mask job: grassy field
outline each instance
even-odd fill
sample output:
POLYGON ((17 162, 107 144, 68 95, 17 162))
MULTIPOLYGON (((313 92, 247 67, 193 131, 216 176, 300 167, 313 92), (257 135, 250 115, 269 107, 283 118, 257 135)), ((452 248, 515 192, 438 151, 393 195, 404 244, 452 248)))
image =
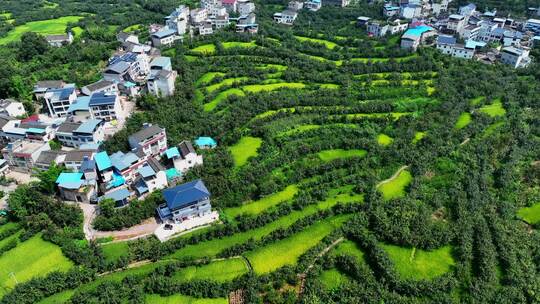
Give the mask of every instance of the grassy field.
POLYGON ((155 295, 146 295, 145 303, 150 304, 228 304, 228 299, 224 298, 206 299, 208 298, 196 298, 180 295, 179 294, 167 297, 163 297, 159 295, 155 295))
POLYGON ((223 42, 222 44, 224 49, 237 48, 250 48, 257 47, 255 41, 250 41, 252 42, 223 42))
POLYGON ((472 118, 470 113, 464 112, 459 117, 455 125, 455 129, 461 129, 465 127, 471 122, 472 118))
POLYGON ((208 103, 204 104, 204 111, 209 112, 215 109, 220 102, 224 100, 230 96, 236 95, 237 96, 245 96, 245 93, 241 90, 237 88, 232 88, 219 93, 218 93, 214 99, 208 103))
POLYGON ((359 149, 348 150, 340 149, 335 149, 331 150, 325 150, 318 153, 318 155, 321 160, 326 162, 342 158, 359 157, 363 157, 367 152, 367 151, 359 149))
POLYGON ((406 248, 393 245, 382 244, 382 246, 389 256, 395 265, 397 271, 402 278, 413 280, 429 280, 444 274, 448 272, 455 263, 452 257, 451 252, 452 248, 449 246, 445 246, 433 251, 427 251, 411 248, 406 248))
POLYGON ((332 254, 338 255, 342 254, 345 255, 349 255, 355 257, 359 263, 365 262, 364 257, 364 253, 358 245, 354 242, 349 240, 345 240, 337 245, 332 251, 332 254))
POLYGON ((143 28, 145 27, 141 24, 135 24, 130 26, 129 26, 123 29, 122 31, 127 33, 132 32, 139 30, 145 29, 143 28))
POLYGON ((379 145, 386 146, 390 145, 393 141, 393 139, 387 135, 385 134, 379 134, 377 137, 377 142, 379 145))
POLYGON ((194 48, 190 51, 201 54, 214 54, 216 50, 216 48, 214 44, 206 44, 194 48))
POLYGON ((0 38, 0 45, 5 44, 19 40, 23 33, 28 32, 34 32, 45 35, 57 34, 61 34, 65 33, 65 30, 68 23, 74 23, 79 21, 83 17, 79 16, 68 16, 55 19, 53 19, 38 21, 29 22, 25 24, 17 26, 7 34, 7 36, 3 38, 0 38))
POLYGON ((72 262, 62 255, 61 249, 57 246, 49 242, 43 241, 40 235, 36 235, 30 239, 21 243, 15 248, 3 254, 0 258, 0 297, 16 285, 16 281, 20 283, 27 281, 35 277, 43 276, 53 271, 66 271, 73 266, 72 262))
POLYGON ((295 38, 302 42, 308 41, 314 43, 320 44, 325 46, 325 47, 329 49, 333 49, 338 46, 336 43, 327 40, 312 38, 299 36, 295 36, 295 38))
POLYGON ((10 230, 14 228, 19 227, 19 225, 17 223, 13 222, 8 222, 8 223, 1 225, 0 226, 0 234, 4 233, 5 231, 10 230))
POLYGON ((265 91, 271 91, 285 88, 292 89, 302 89, 306 87, 306 85, 302 83, 292 83, 282 82, 284 83, 263 84, 247 85, 241 88, 246 92, 253 93, 259 93, 265 91))
POLYGON ((486 105, 480 108, 479 111, 486 114, 491 117, 493 117, 504 116, 506 112, 500 100, 495 100, 492 104, 488 105, 486 105))
POLYGON ((248 272, 249 270, 244 259, 242 258, 230 258, 232 259, 221 260, 200 266, 190 266, 176 272, 173 277, 176 281, 183 282, 195 280, 210 280, 218 282, 225 282, 230 281, 248 272))
POLYGON ((129 242, 114 242, 116 243, 111 243, 102 245, 101 247, 103 251, 103 253, 107 261, 115 261, 122 256, 127 256, 129 252, 128 243, 129 242))
POLYGON ((247 162, 249 158, 254 157, 258 155, 258 150, 262 144, 262 139, 253 137, 245 136, 240 139, 238 143, 231 147, 229 149, 233 157, 234 161, 236 167, 241 167, 247 162))
POLYGON ((318 244, 321 240, 343 224, 350 216, 339 216, 326 219, 312 225, 300 232, 292 236, 247 253, 246 256, 250 261, 255 272, 259 274, 271 272, 285 265, 292 265, 297 262, 299 257, 312 247, 318 244))
POLYGON ((318 125, 312 124, 306 124, 308 125, 303 125, 297 126, 293 128, 286 131, 280 132, 277 136, 277 137, 288 136, 292 135, 306 131, 318 129, 322 126, 318 125))
POLYGON ((255 215, 260 213, 283 202, 290 200, 298 193, 299 188, 295 185, 290 185, 283 190, 279 192, 269 195, 260 199, 256 201, 246 203, 238 207, 233 208, 229 208, 224 211, 226 215, 232 218, 242 214, 251 215, 255 215))
POLYGON ((404 170, 399 173, 399 175, 392 179, 384 182, 379 185, 378 189, 382 194, 384 200, 389 200, 405 196, 405 188, 409 185, 412 180, 412 176, 410 172, 406 170, 404 170))
POLYGON ((518 210, 517 215, 526 222, 532 225, 540 223, 540 203, 536 203, 530 207, 522 208, 518 210))
POLYGON ((330 269, 322 272, 320 276, 320 279, 325 288, 329 290, 337 288, 341 286, 349 281, 348 277, 340 272, 336 269, 330 269))
POLYGON ((225 73, 219 72, 208 72, 201 76, 195 83, 196 86, 199 86, 204 85, 210 82, 215 78, 217 77, 221 77, 225 75, 225 73))
POLYGON ((184 248, 177 251, 168 257, 173 259, 194 258, 213 257, 223 250, 232 246, 246 242, 251 238, 257 240, 277 229, 288 227, 298 220, 306 216, 316 213, 317 211, 330 208, 340 202, 345 203, 350 202, 363 201, 363 196, 359 194, 351 194, 352 186, 345 186, 331 190, 327 199, 315 205, 311 205, 301 210, 292 212, 288 215, 280 218, 262 227, 219 239, 203 242, 193 245, 189 245, 184 248))
POLYGON ((76 291, 72 290, 66 290, 66 291, 55 294, 40 301, 38 304, 57 304, 66 303, 71 297, 74 293, 76 291))

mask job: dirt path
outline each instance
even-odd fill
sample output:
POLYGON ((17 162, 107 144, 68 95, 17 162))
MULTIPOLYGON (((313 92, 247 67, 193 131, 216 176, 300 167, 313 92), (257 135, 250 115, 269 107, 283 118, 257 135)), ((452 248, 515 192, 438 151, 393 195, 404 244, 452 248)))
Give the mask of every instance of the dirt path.
POLYGON ((379 186, 385 183, 389 182, 398 177, 401 172, 409 167, 409 165, 405 165, 401 167, 400 167, 391 177, 380 182, 376 185, 376 188, 381 187, 379 186))

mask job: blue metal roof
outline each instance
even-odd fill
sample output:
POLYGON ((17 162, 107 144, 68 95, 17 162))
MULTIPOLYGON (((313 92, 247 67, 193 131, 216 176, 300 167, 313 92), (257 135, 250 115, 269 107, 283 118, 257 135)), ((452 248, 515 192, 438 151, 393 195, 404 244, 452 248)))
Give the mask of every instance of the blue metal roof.
POLYGON ((163 191, 163 195, 166 201, 168 207, 172 210, 180 209, 196 203, 201 200, 210 197, 210 193, 204 184, 202 180, 197 180, 187 183, 171 188, 167 189, 163 191))
POLYGON ((48 90, 47 92, 52 92, 60 100, 67 100, 72 93, 74 92, 75 88, 73 87, 64 87, 64 88, 48 90))
POLYGON ((200 147, 205 146, 215 147, 217 144, 217 143, 213 138, 209 137, 199 137, 199 138, 195 140, 195 142, 196 146, 200 147))
POLYGON ((159 67, 163 69, 168 68, 170 68, 172 64, 171 65, 171 61, 170 57, 166 57, 161 56, 157 57, 153 60, 152 59, 151 65, 152 69, 154 67, 159 67))
POLYGON ((111 159, 112 164, 117 170, 121 171, 127 168, 140 159, 134 154, 135 153, 129 152, 124 154, 123 152, 119 151, 110 156, 110 161, 111 159))
POLYGON ((125 188, 123 188, 111 192, 102 196, 100 199, 100 201, 106 199, 112 199, 116 202, 121 201, 127 199, 130 195, 129 191, 125 188))
POLYGON ((111 161, 109 157, 105 151, 104 151, 97 153, 94 157, 95 162, 96 160, 97 166, 99 171, 102 171, 108 169, 112 167, 112 165, 111 161))
POLYGON ((145 165, 138 169, 138 173, 144 178, 148 177, 153 176, 156 174, 154 170, 148 165, 145 165))
POLYGON ((465 48, 472 49, 481 48, 487 45, 486 44, 485 42, 480 42, 472 40, 467 40, 466 43, 465 48))
POLYGON ((76 111, 88 111, 89 107, 90 97, 88 96, 80 96, 70 105, 68 109, 68 113, 72 113, 76 111))
POLYGON ((173 147, 166 150, 165 153, 168 159, 173 159, 171 158, 179 157, 180 155, 179 151, 177 147, 173 147))
POLYGON ((81 150, 98 150, 99 146, 99 144, 95 143, 84 143, 86 144, 81 144, 80 147, 81 150))
POLYGON ((44 129, 38 128, 28 128, 26 131, 26 133, 29 133, 42 134, 46 132, 44 129))
POLYGON ((91 119, 82 123, 75 131, 75 132, 80 133, 84 133, 91 134, 95 131, 97 127, 102 121, 103 120, 98 119, 91 119))
POLYGON ((106 94, 103 92, 98 92, 91 95, 90 99, 89 106, 110 105, 115 103, 116 101, 116 95, 112 95, 106 94))
POLYGON ((96 162, 94 160, 86 159, 82 162, 80 170, 81 172, 90 171, 91 171, 95 170, 96 166, 96 162))
POLYGON ((437 44, 447 44, 452 45, 456 44, 456 38, 452 36, 442 35, 440 36, 439 36, 437 40, 437 44))
POLYGON ((65 188, 68 189, 79 189, 83 182, 82 179, 83 173, 76 173, 62 172, 58 177, 56 181, 59 187, 65 188))
POLYGON ((167 179, 170 180, 171 180, 177 177, 182 176, 181 172, 178 171, 174 168, 170 168, 165 171, 167 179))
POLYGON ((414 28, 410 28, 403 34, 406 35, 411 35, 416 37, 420 37, 426 32, 427 32, 434 29, 433 28, 429 26, 423 25, 421 25, 414 28))

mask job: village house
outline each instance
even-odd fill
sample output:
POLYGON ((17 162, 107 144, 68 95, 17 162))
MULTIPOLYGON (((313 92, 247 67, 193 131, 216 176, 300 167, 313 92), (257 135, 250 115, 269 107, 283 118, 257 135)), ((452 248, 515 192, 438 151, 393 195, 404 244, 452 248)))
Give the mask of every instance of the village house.
POLYGON ((208 10, 205 8, 198 8, 191 10, 190 15, 191 21, 193 24, 197 24, 205 22, 208 18, 208 10))
POLYGON ((118 120, 122 121, 125 119, 119 97, 117 94, 107 94, 103 92, 99 92, 94 94, 90 97, 89 104, 88 103, 91 116, 95 119, 99 119, 103 120, 107 122, 109 121, 118 120))
POLYGON ((65 156, 64 163, 67 169, 73 172, 79 172, 83 163, 85 159, 93 159, 93 157, 97 151, 96 149, 81 149, 75 150, 67 151, 65 156))
POLYGON ((427 38, 436 35, 436 31, 432 27, 425 25, 420 25, 413 28, 409 28, 403 35, 401 38, 401 49, 407 49, 415 51, 421 43, 425 42, 427 38))
POLYGON ((57 177, 56 183, 59 189, 61 198, 68 201, 72 201, 82 203, 89 203, 95 199, 96 195, 96 180, 87 180, 85 177, 85 173, 77 172, 69 173, 71 172, 63 172, 57 177))
POLYGON ((408 27, 408 23, 402 21, 398 19, 391 21, 367 21, 367 29, 368 35, 376 37, 382 37, 388 34, 393 35, 405 31, 408 27))
POLYGON ((252 2, 248 0, 238 0, 238 5, 237 3, 238 11, 238 12, 241 16, 246 15, 255 11, 255 4, 252 2))
POLYGON ((540 19, 528 19, 523 27, 524 31, 530 31, 536 34, 536 35, 540 35, 540 19))
POLYGON ((74 102, 77 97, 75 87, 70 86, 57 89, 51 89, 47 90, 43 96, 49 113, 51 117, 64 117, 67 115, 67 111, 70 105, 74 102))
POLYGON ((0 115, 5 115, 13 117, 20 117, 26 115, 26 111, 25 111, 23 103, 15 101, 16 100, 10 99, 0 99, 0 115))
POLYGON ((50 35, 45 36, 46 41, 48 42, 50 46, 55 47, 60 47, 64 45, 70 44, 73 42, 74 38, 71 32, 66 33, 68 34, 50 35))
POLYGON ((56 132, 56 138, 65 146, 79 148, 84 144, 93 144, 100 145, 104 140, 103 121, 98 119, 91 119, 84 122, 63 122, 58 128, 56 132))
POLYGON ((449 15, 449 19, 447 25, 447 30, 452 33, 456 33, 460 35, 462 35, 464 27, 465 27, 466 23, 467 25, 465 16, 456 14, 449 15))
POLYGON ((43 81, 39 81, 34 85, 34 89, 33 92, 37 101, 44 97, 45 93, 49 90, 56 89, 60 89, 65 87, 66 86, 74 86, 74 84, 66 84, 64 81, 60 80, 47 80, 43 81))
POLYGON ((303 9, 304 5, 304 3, 299 1, 290 1, 288 4, 288 9, 296 11, 303 9))
POLYGON ((121 207, 126 206, 129 202, 130 198, 133 196, 129 191, 127 188, 123 187, 123 188, 114 189, 106 193, 102 196, 98 198, 98 202, 100 202, 104 200, 112 200, 115 204, 116 207, 121 207))
POLYGON ((144 165, 137 170, 138 177, 136 179, 134 183, 134 187, 136 191, 139 196, 149 194, 159 189, 165 189, 168 185, 167 175, 166 174, 165 169, 154 157, 150 157, 144 165))
POLYGON ((128 137, 128 141, 130 146, 133 151, 138 150, 142 151, 147 157, 154 156, 159 156, 164 153, 167 148, 167 138, 165 129, 153 124, 145 123, 140 131, 133 134, 128 137))
POLYGON ((383 6, 383 12, 384 16, 389 17, 391 17, 399 14, 401 9, 399 6, 395 6, 390 3, 388 3, 383 6))
POLYGON ((436 47, 439 50, 444 54, 459 58, 468 59, 472 59, 475 52, 475 47, 471 48, 457 43, 457 39, 452 36, 442 35, 437 38, 436 47))
POLYGON ((157 96, 170 96, 174 94, 175 87, 175 83, 177 76, 177 71, 172 70, 172 66, 171 61, 169 57, 155 57, 151 64, 150 70, 150 76, 147 81, 147 89, 150 94, 157 96))
POLYGON ((519 48, 512 46, 504 47, 501 52, 501 62, 505 64, 509 65, 515 68, 522 68, 526 67, 531 63, 531 59, 529 56, 530 50, 525 48, 519 48))
POLYGON ((139 40, 138 36, 127 32, 121 31, 116 35, 117 41, 118 41, 124 44, 125 43, 127 42, 135 44, 139 44, 139 40))
POLYGON ((470 3, 468 4, 460 7, 459 10, 459 15, 466 16, 472 16, 476 11, 476 5, 472 3, 470 3))
POLYGON ((8 143, 6 147, 2 149, 2 153, 3 157, 8 163, 11 169, 11 170, 21 172, 28 173, 32 172, 35 163, 40 156, 41 152, 51 150, 48 142, 25 140, 27 139, 22 139, 9 143, 8 143))
POLYGON ((401 17, 407 19, 419 18, 422 17, 422 8, 420 5, 414 4, 409 4, 407 5, 402 7, 401 10, 401 17))
POLYGON ((170 46, 174 44, 177 40, 181 40, 183 38, 182 37, 178 35, 176 30, 165 27, 165 28, 159 31, 152 34, 151 37, 152 45, 155 47, 166 46, 170 46))
POLYGON ((85 95, 90 96, 95 93, 101 92, 108 93, 114 93, 118 92, 118 87, 116 83, 116 82, 103 79, 96 82, 83 87, 82 86, 81 92, 85 95))
POLYGON ((44 141, 48 141, 52 140, 55 136, 55 125, 48 124, 42 123, 44 122, 30 120, 26 121, 21 119, 20 123, 16 123, 14 126, 20 130, 24 130, 25 136, 28 140, 44 141))
POLYGON ((323 0, 323 4, 325 5, 332 6, 345 7, 349 5, 350 4, 350 0, 323 0))
POLYGON ((221 2, 224 8, 225 7, 228 13, 236 13, 238 9, 238 4, 237 0, 222 0, 221 2))
POLYGON ((79 96, 69 107, 67 112, 67 116, 70 121, 77 122, 82 122, 92 118, 89 107, 90 96, 79 96))
POLYGON ((524 36, 522 32, 511 30, 506 30, 503 35, 503 46, 514 46, 519 47, 524 36))
POLYGON ((288 9, 286 9, 280 13, 276 13, 272 16, 277 23, 282 24, 289 25, 293 25, 298 15, 299 14, 295 11, 288 9))
POLYGON ((141 152, 142 151, 137 151, 137 153, 129 152, 125 153, 118 151, 109 156, 113 169, 113 184, 108 186, 115 187, 123 180, 117 176, 120 175, 123 179, 124 183, 131 184, 134 180, 136 176, 137 169, 139 169, 148 157, 141 152))
POLYGON ((321 0, 309 0, 304 3, 305 8, 310 11, 315 11, 313 12, 320 10, 321 6, 322 8, 322 4, 321 0))
POLYGON ((203 159, 202 155, 198 155, 193 147, 192 143, 189 141, 183 141, 176 147, 172 147, 166 150, 165 153, 167 159, 172 160, 175 168, 178 172, 185 173, 190 169, 196 166, 203 165, 203 159))
POLYGON ((202 180, 195 180, 163 191, 163 196, 166 202, 157 208, 157 213, 163 222, 169 221, 173 221, 177 223, 197 217, 200 217, 211 213, 211 204, 210 199, 211 195, 202 180))
POLYGON ((254 13, 250 13, 250 14, 242 16, 239 17, 237 21, 236 28, 236 32, 238 32, 257 33, 258 31, 258 24, 256 24, 256 16, 254 13))
POLYGON ((190 8, 184 5, 181 5, 173 11, 169 16, 165 17, 165 25, 170 29, 176 31, 176 35, 182 36, 187 33, 189 26, 188 21, 190 14, 190 8))
POLYGON ((36 169, 45 171, 49 169, 53 164, 57 165, 61 165, 64 163, 66 155, 66 151, 59 151, 49 150, 47 151, 42 151, 39 156, 34 165, 35 170, 36 169))

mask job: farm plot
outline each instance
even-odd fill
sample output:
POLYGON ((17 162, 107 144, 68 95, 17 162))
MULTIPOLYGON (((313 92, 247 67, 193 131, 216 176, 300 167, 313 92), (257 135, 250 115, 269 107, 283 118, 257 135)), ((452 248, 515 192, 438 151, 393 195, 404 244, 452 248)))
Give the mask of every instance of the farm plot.
POLYGON ((379 134, 377 137, 377 143, 382 146, 387 146, 391 144, 392 144, 393 140, 394 139, 385 134, 379 134))
POLYGON ((211 82, 214 78, 219 77, 221 77, 225 75, 225 73, 219 72, 208 72, 201 76, 195 83, 196 86, 206 85, 207 83, 211 82))
MULTIPOLYGON (((209 112, 213 110, 217 107, 219 103, 231 96, 235 95, 236 96, 245 96, 245 92, 237 88, 232 88, 221 92, 217 94, 215 98, 208 103, 204 104, 204 111, 209 112)), ((203 95, 201 99, 205 99, 203 95)))
POLYGON ((43 276, 54 271, 68 271, 74 264, 63 255, 59 247, 49 242, 44 241, 39 234, 30 239, 21 243, 13 249, 3 254, 0 258, 0 288, 0 297, 15 286, 16 282, 21 283, 36 277, 43 276))
POLYGON ((110 243, 102 245, 101 247, 106 260, 109 261, 115 261, 119 259, 119 258, 123 256, 127 256, 129 253, 128 242, 116 242, 114 243, 110 243))
POLYGON ((301 255, 314 246, 318 244, 321 240, 343 224, 350 216, 339 216, 323 220, 288 238, 276 242, 264 247, 255 250, 246 254, 255 272, 259 274, 271 272, 285 265, 292 265, 296 263, 301 255))
POLYGON ((339 287, 349 282, 349 278, 338 270, 334 268, 330 269, 322 272, 319 278, 326 289, 331 290, 339 287))
POLYGON ((320 44, 324 46, 328 49, 333 49, 339 45, 334 42, 330 41, 321 39, 312 38, 300 36, 295 36, 295 38, 302 42, 310 42, 320 44))
POLYGON ((225 282, 230 281, 248 272, 249 270, 244 259, 242 258, 233 258, 229 259, 215 261, 205 265, 187 267, 176 272, 172 278, 176 281, 183 282, 197 280, 209 280, 219 282, 225 282))
POLYGON ((428 251, 412 248, 406 248, 393 245, 381 244, 382 248, 386 251, 393 262, 397 271, 403 279, 414 280, 427 280, 435 278, 448 272, 455 263, 451 254, 452 246, 445 246, 432 251, 428 251))
POLYGON ((67 16, 59 18, 40 21, 36 21, 30 22, 17 26, 12 30, 8 32, 7 36, 3 38, 0 38, 0 45, 6 44, 12 42, 18 41, 22 35, 26 32, 35 32, 44 35, 61 34, 65 33, 66 27, 68 23, 74 23, 78 21, 84 17, 81 16, 67 16))
POLYGON ((163 297, 159 295, 150 294, 145 297, 145 303, 150 304, 227 304, 229 303, 228 299, 224 298, 217 298, 213 299, 205 298, 197 298, 180 295, 179 294, 167 297, 163 297))
POLYGON ((540 223, 540 203, 537 203, 533 205, 532 206, 519 209, 517 214, 521 219, 530 224, 533 225, 540 223))
POLYGON ((480 108, 479 111, 486 114, 491 117, 493 117, 504 116, 506 112, 500 100, 495 100, 492 104, 488 105, 486 105, 480 108))
POLYGON ((341 149, 335 149, 331 150, 328 150, 322 151, 318 153, 318 156, 322 161, 327 162, 337 159, 344 158, 359 157, 363 157, 367 152, 367 151, 360 149, 347 150, 341 149))
POLYGON ((290 200, 297 194, 299 189, 296 185, 290 185, 283 190, 279 192, 269 195, 258 200, 253 202, 248 202, 238 207, 233 208, 229 208, 224 211, 226 215, 232 218, 242 214, 247 215, 255 215, 260 213, 283 202, 290 200))
POLYGON ((402 170, 399 173, 391 178, 380 183, 377 188, 382 194, 384 200, 389 200, 402 197, 405 195, 405 188, 409 185, 412 180, 412 176, 410 172, 406 170, 402 170))
POLYGON ((231 147, 229 149, 233 157, 234 162, 236 167, 240 167, 247 163, 249 158, 254 157, 258 155, 258 150, 262 144, 262 139, 248 136, 245 136, 240 139, 238 143, 231 147))
POLYGON ((464 128, 465 127, 471 122, 472 118, 470 113, 467 112, 463 112, 459 117, 455 125, 455 129, 459 130, 464 128))

